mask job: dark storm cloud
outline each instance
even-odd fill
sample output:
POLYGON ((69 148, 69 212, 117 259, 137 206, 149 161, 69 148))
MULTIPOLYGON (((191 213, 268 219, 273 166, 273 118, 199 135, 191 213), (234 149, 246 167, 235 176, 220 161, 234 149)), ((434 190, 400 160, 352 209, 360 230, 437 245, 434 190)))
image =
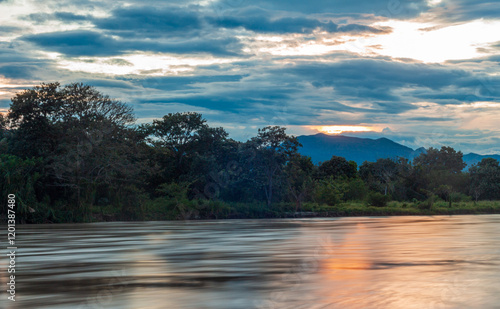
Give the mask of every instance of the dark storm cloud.
POLYGON ((200 38, 171 40, 166 42, 151 40, 134 39, 129 40, 123 39, 117 39, 95 31, 79 30, 68 31, 44 33, 25 36, 21 39, 32 43, 47 51, 58 52, 68 56, 113 56, 135 51, 149 51, 171 53, 206 53, 223 56, 228 55, 234 55, 239 51, 240 47, 239 41, 235 37, 219 38, 200 38))

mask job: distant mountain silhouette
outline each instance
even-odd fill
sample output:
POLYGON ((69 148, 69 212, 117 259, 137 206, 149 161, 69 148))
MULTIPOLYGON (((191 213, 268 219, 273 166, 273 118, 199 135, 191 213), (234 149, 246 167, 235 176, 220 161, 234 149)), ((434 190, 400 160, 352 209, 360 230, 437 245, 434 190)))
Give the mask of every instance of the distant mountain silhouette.
POLYGON ((464 155, 464 160, 469 166, 473 164, 479 163, 483 158, 493 158, 499 161, 500 161, 500 155, 481 155, 474 153, 470 153, 466 155, 464 155))
MULTIPOLYGON (((373 139, 365 138, 351 137, 340 135, 330 135, 319 133, 315 135, 304 136, 298 136, 298 140, 303 146, 298 151, 303 155, 310 156, 314 163, 323 162, 329 160, 333 155, 337 156, 344 157, 348 160, 353 160, 359 165, 366 161, 373 162, 380 158, 392 158, 403 157, 411 160, 421 154, 427 151, 422 147, 415 150, 411 148, 404 146, 386 138, 373 139)), ((483 158, 490 157, 494 158, 500 161, 500 155, 491 155, 483 156, 471 153, 464 156, 464 161, 469 165, 480 162, 483 158)))

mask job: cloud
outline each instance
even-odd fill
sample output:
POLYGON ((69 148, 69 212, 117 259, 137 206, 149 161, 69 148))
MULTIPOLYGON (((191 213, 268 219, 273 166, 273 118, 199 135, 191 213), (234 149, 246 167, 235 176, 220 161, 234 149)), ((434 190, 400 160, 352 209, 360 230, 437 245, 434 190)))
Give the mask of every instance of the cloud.
POLYGON ((124 46, 120 47, 120 44, 114 39, 97 32, 84 30, 76 30, 74 31, 68 31, 44 33, 24 36, 22 39, 35 44, 46 50, 61 53, 70 56, 109 56, 124 53, 124 46))
POLYGON ((345 33, 351 32, 364 33, 374 33, 378 34, 391 32, 389 28, 376 28, 364 25, 356 24, 339 25, 330 21, 321 21, 315 18, 306 17, 302 16, 298 17, 278 17, 274 16, 276 13, 256 8, 247 8, 240 10, 236 10, 229 16, 220 16, 208 18, 208 22, 217 27, 227 28, 231 29, 240 28, 259 33, 275 33, 279 34, 294 33, 301 33, 308 34, 317 29, 332 33, 336 32, 345 33))
POLYGON ((451 21, 455 22, 475 20, 478 19, 498 19, 500 15, 500 2, 493 0, 443 0, 437 7, 431 10, 433 15, 440 19, 450 22, 451 21))
MULTIPOLYGON (((313 0, 309 1, 293 0, 275 0, 271 1, 261 0, 251 1, 251 6, 256 6, 264 9, 289 12, 298 12, 308 14, 320 14, 327 13, 339 16, 353 14, 370 14, 398 19, 404 19, 418 16, 429 9, 428 0, 361 0, 357 1, 343 0, 334 1, 326 0, 313 0)), ((232 1, 220 0, 212 5, 220 14, 235 7, 243 7, 249 2, 241 1, 235 1, 234 5, 232 1)))
POLYGON ((411 121, 419 121, 430 122, 434 122, 439 121, 437 122, 448 121, 456 121, 456 119, 448 117, 411 117, 407 119, 411 121))
POLYGON ((190 8, 171 7, 135 6, 131 6, 123 8, 119 8, 111 12, 110 17, 96 19, 92 22, 99 29, 112 31, 114 35, 127 36, 146 36, 150 38, 178 36, 187 34, 194 30, 198 30, 202 28, 202 22, 198 13, 190 8))
POLYGON ((225 83, 233 83, 240 82, 246 75, 212 75, 208 76, 199 75, 195 76, 183 76, 161 77, 151 77, 132 80, 133 79, 124 79, 127 80, 133 81, 137 84, 146 89, 156 89, 165 91, 172 90, 185 89, 202 88, 202 87, 210 84, 225 83))
POLYGON ((21 46, 14 44, 7 44, 0 41, 0 74, 6 78, 21 79, 31 79, 39 77, 39 72, 42 72, 48 69, 52 65, 51 61, 38 58, 28 53, 28 51, 21 46))
POLYGON ((397 101, 402 98, 396 94, 396 90, 405 90, 421 87, 431 90, 439 90, 446 86, 452 85, 470 77, 467 72, 438 65, 430 65, 370 59, 353 59, 330 63, 317 63, 313 62, 300 64, 284 69, 287 74, 291 74, 311 83, 315 88, 332 87, 337 95, 346 96, 363 101, 370 100, 397 101))
MULTIPOLYGON (((0 25, 0 31, 8 34, 0 45, 0 74, 16 85, 60 80, 63 84, 80 81, 95 86, 104 93, 133 105, 144 122, 170 112, 181 111, 201 111, 210 120, 228 127, 247 127, 237 134, 256 134, 248 127, 278 124, 289 126, 343 124, 367 124, 390 129, 378 134, 420 147, 430 145, 441 140, 472 148, 476 139, 482 138, 478 150, 498 148, 497 107, 493 103, 500 101, 500 79, 497 75, 500 49, 499 43, 474 45, 485 57, 450 61, 440 64, 426 64, 414 59, 398 59, 380 55, 390 45, 382 40, 404 28, 406 22, 386 22, 392 28, 379 26, 378 22, 388 19, 407 19, 411 24, 425 21, 444 29, 453 24, 480 18, 498 20, 500 15, 497 1, 445 0, 433 6, 426 0, 297 1, 293 0, 254 1, 226 0, 201 2, 192 0, 104 1, 49 0, 23 10, 24 17, 14 17, 0 25), (330 48, 348 48, 350 44, 377 45, 366 52, 353 49, 336 51, 326 54, 330 48), (322 54, 308 51, 327 46, 322 54), (278 54, 268 51, 280 48, 285 52, 278 54), (56 52, 62 55, 48 55, 43 52, 56 52)), ((436 44, 404 43, 417 51, 439 52, 436 44)), ((390 43, 403 44, 396 39, 390 43)), ((464 36, 465 43, 471 36, 464 36)))
POLYGON ((160 41, 137 39, 116 39, 110 36, 94 31, 82 30, 75 30, 73 31, 65 31, 44 33, 24 36, 22 40, 32 43, 48 51, 61 53, 67 56, 110 56, 119 55, 136 51, 149 51, 165 53, 176 53, 180 54, 189 53, 205 53, 223 56, 234 55, 238 52, 241 47, 239 41, 235 37, 217 38, 206 37, 208 38, 179 39, 168 41, 160 41))
POLYGON ((26 20, 35 22, 36 24, 40 24, 45 23, 49 21, 55 20, 68 23, 73 22, 79 22, 93 19, 92 17, 87 15, 83 15, 75 14, 71 12, 57 12, 53 13, 35 13, 20 17, 22 20, 26 20))
POLYGON ((22 31, 22 28, 14 26, 4 26, 0 25, 0 33, 18 33, 22 31))

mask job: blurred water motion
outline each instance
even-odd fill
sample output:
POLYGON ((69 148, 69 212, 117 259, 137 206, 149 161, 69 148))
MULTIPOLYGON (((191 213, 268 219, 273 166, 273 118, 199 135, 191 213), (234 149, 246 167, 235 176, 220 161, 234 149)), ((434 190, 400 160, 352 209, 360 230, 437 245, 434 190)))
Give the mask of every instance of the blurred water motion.
MULTIPOLYGON (((223 221, 112 223, 18 226, 17 299, 15 303, 6 300, 6 293, 1 301, 2 308, 131 308, 215 308, 219 309, 260 308, 487 308, 500 308, 500 215, 481 216, 354 218, 280 220, 231 220, 223 221)), ((2 270, 0 279, 5 288, 7 281, 7 272, 2 270)))

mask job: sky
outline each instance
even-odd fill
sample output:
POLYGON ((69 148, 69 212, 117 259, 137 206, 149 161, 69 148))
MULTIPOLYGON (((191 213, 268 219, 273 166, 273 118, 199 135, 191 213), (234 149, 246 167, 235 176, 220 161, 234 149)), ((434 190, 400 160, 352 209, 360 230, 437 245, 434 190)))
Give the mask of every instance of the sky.
POLYGON ((257 129, 270 125, 286 126, 289 133, 299 135, 322 132, 372 138, 386 137, 412 148, 450 146, 463 151, 484 154, 500 153, 500 0, 311 0, 203 0, 139 1, 45 0, 0 0, 0 111, 6 112, 15 93, 39 84, 58 81, 62 84, 81 82, 94 86, 103 93, 132 105, 139 123, 149 122, 168 113, 191 111, 202 113, 211 126, 224 126, 232 138, 243 141, 257 134, 257 129))

